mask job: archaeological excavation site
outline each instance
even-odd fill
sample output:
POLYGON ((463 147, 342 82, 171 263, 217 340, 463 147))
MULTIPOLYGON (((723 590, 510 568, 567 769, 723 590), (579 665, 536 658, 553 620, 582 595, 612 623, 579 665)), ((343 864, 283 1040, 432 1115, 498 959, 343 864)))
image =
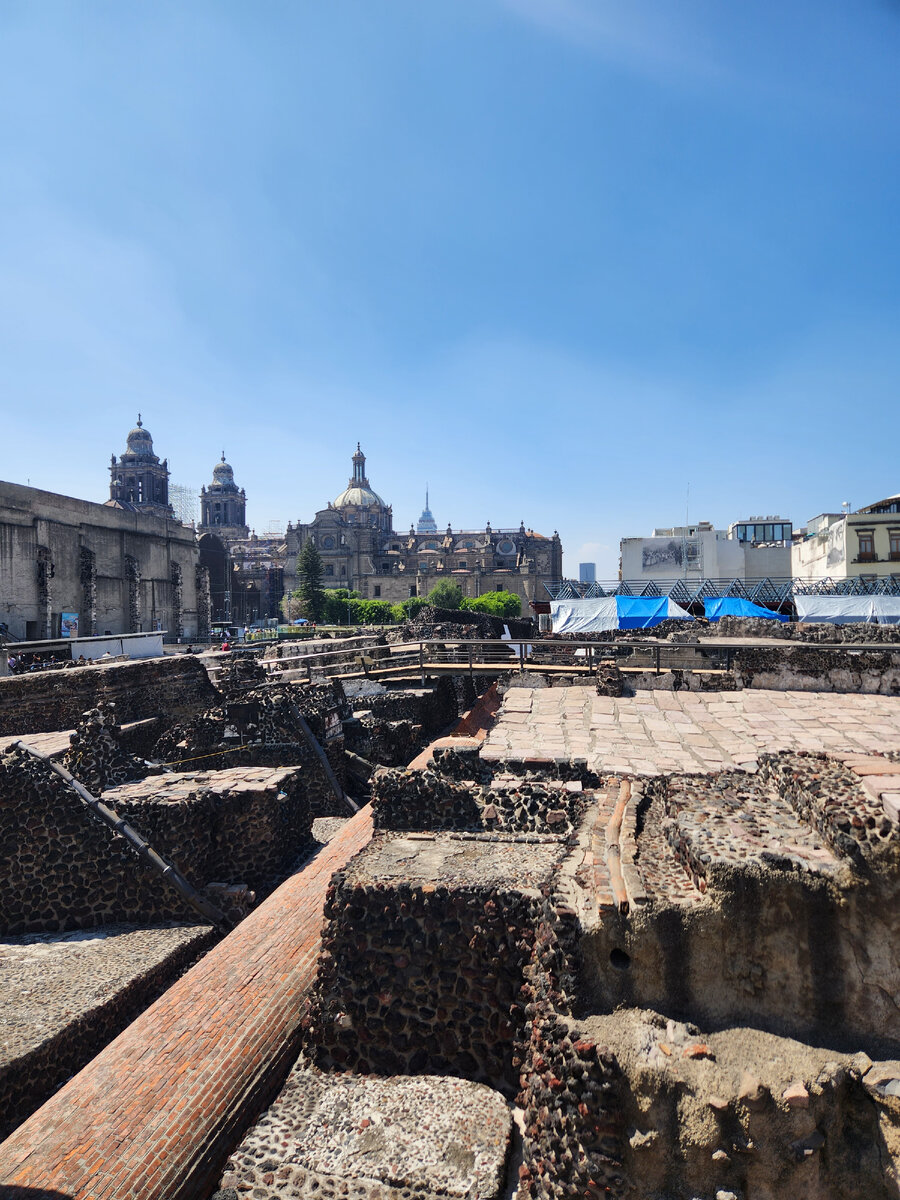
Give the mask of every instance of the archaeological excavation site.
POLYGON ((0 979, 0 1196, 5 1200, 339 1200, 898 1200, 900 1196, 900 626, 822 633, 811 625, 765 641, 733 621, 697 634, 541 636, 531 624, 482 616, 426 610, 402 630, 123 662, 0 678, 0 979))

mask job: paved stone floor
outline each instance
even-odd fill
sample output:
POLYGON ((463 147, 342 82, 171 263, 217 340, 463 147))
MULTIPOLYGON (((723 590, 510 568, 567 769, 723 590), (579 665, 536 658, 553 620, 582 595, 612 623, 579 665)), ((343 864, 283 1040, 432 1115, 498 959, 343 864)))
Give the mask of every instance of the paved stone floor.
POLYGON ((595 770, 648 776, 676 772, 712 772, 735 768, 754 771, 759 753, 783 750, 799 750, 872 753, 900 749, 900 698, 871 695, 752 690, 708 693, 643 691, 632 697, 599 697, 591 687, 561 687, 546 689, 510 689, 482 749, 482 757, 493 761, 539 759, 569 760, 580 758, 595 770))

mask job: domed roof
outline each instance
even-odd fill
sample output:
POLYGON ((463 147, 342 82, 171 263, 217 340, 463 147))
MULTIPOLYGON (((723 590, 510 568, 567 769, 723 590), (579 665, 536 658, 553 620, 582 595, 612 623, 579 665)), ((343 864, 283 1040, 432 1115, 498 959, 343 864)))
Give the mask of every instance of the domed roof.
POLYGON ((214 482, 219 484, 234 483, 234 475, 232 467, 225 461, 224 450, 220 462, 216 464, 213 470, 213 478, 214 482))
POLYGON ((385 507, 383 499, 369 487, 353 485, 345 489, 334 501, 334 508, 340 508, 350 506, 366 507, 377 506, 385 507))
POLYGON ((334 500, 334 507, 338 509, 350 506, 362 507, 366 508, 376 506, 387 507, 381 497, 370 488, 368 480, 365 474, 365 457, 358 442, 357 451, 352 457, 353 473, 348 483, 348 487, 334 500))
POLYGON ((128 452, 136 454, 145 454, 152 453, 153 446, 152 437, 149 431, 142 426, 140 414, 139 413, 136 427, 131 430, 127 437, 127 448, 128 452))

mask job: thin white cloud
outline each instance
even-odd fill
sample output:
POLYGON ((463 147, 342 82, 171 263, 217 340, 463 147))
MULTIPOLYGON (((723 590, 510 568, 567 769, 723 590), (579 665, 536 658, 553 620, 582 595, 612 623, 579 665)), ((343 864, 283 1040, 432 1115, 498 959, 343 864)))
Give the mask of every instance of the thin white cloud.
POLYGON ((685 18, 684 10, 680 10, 677 24, 658 9, 615 0, 497 0, 501 6, 521 20, 579 48, 634 69, 655 74, 674 71, 713 78, 723 73, 712 47, 685 18))

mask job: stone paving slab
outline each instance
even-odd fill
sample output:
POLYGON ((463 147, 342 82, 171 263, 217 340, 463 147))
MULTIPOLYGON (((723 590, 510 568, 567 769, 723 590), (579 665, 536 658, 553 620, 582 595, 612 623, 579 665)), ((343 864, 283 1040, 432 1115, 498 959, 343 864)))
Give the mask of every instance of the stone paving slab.
POLYGON ((542 689, 510 689, 480 753, 488 761, 568 761, 581 757, 593 771, 639 775, 710 772, 733 768, 755 772, 759 754, 786 750, 805 750, 867 755, 900 749, 900 698, 874 695, 753 690, 713 693, 643 691, 632 697, 600 697, 591 686, 542 689))
POLYGON ((503 1096, 486 1086, 455 1078, 429 1076, 387 1077, 321 1074, 299 1065, 293 1070, 281 1095, 243 1140, 230 1159, 217 1196, 227 1195, 230 1189, 263 1200, 301 1200, 312 1195, 341 1195, 357 1200, 441 1197, 445 1200, 489 1200, 501 1191, 510 1144, 512 1117, 503 1096))
POLYGON ((38 1195, 59 1195, 78 1200, 191 1200, 201 1193, 266 1089, 273 1073, 286 1068, 296 1051, 305 1001, 315 979, 324 899, 332 874, 368 843, 372 834, 371 808, 365 807, 303 869, 287 881, 0 1146, 0 1193, 4 1200, 33 1200, 38 1195))
POLYGON ((2 938, 0 948, 0 1069, 66 1028, 182 948, 206 940, 211 930, 205 925, 176 925, 150 928, 124 924, 60 934, 31 934, 2 938))

